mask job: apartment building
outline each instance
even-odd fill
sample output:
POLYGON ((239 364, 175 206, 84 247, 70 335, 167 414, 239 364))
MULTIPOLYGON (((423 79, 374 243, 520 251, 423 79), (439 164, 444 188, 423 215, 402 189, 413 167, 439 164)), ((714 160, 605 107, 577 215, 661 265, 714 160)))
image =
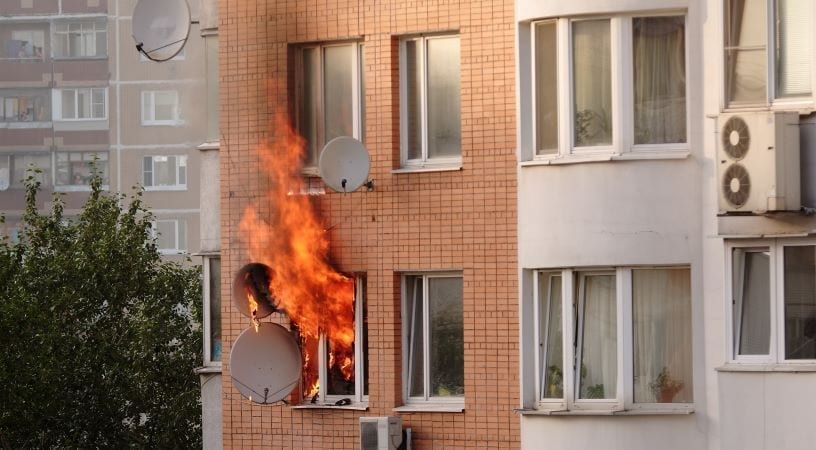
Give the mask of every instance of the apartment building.
POLYGON ((155 228, 161 252, 170 259, 184 261, 182 254, 199 251, 199 145, 217 141, 217 108, 215 104, 215 79, 207 76, 208 67, 214 74, 218 40, 203 38, 198 21, 200 2, 189 2, 194 21, 186 47, 173 60, 158 65, 137 54, 130 29, 134 0, 11 0, 0 3, 0 202, 0 209, 6 215, 5 233, 15 236, 24 203, 22 180, 32 164, 41 170, 36 176, 44 187, 38 206, 47 208, 53 192, 63 193, 68 217, 78 211, 87 195, 93 160, 103 177, 106 189, 130 193, 135 185, 145 187, 144 201, 156 216, 155 228))
MULTIPOLYGON (((516 260, 516 181, 512 2, 378 2, 368 1, 290 2, 227 0, 219 2, 221 129, 222 298, 232 298, 222 306, 223 368, 223 443, 225 447, 318 448, 359 448, 361 416, 398 416, 412 432, 412 448, 519 448, 519 420, 512 410, 518 406, 518 350, 516 260), (297 394, 303 386, 282 402, 263 404, 264 394, 244 398, 230 378, 233 367, 226 359, 240 333, 251 328, 252 321, 240 312, 229 289, 239 270, 252 262, 253 238, 260 236, 238 226, 252 206, 260 222, 274 222, 282 209, 267 194, 277 182, 263 169, 275 155, 284 156, 285 121, 275 123, 276 113, 282 112, 305 139, 304 168, 281 199, 307 195, 328 231, 330 265, 356 282, 354 343, 357 369, 351 378, 337 379, 331 358, 318 358, 318 395, 297 394), (344 194, 328 189, 317 175, 318 152, 337 135, 353 136, 364 142, 370 155, 372 188, 344 194)), ((275 313, 263 320, 288 324, 284 314, 275 313)), ((290 269, 283 263, 273 270, 280 274, 290 269)), ((279 282, 296 284, 298 275, 279 282)))

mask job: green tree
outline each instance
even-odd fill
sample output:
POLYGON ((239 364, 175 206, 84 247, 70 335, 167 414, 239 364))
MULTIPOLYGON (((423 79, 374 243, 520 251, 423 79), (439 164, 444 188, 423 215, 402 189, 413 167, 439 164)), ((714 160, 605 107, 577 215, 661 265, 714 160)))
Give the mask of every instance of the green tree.
POLYGON ((194 368, 200 364, 199 300, 201 294, 199 269, 162 261, 150 232, 152 216, 143 206, 140 192, 130 197, 102 192, 100 177, 93 178, 90 195, 79 216, 70 220, 63 217, 63 204, 57 196, 49 213, 39 213, 34 205, 39 186, 30 176, 26 185, 26 207, 18 241, 0 240, 0 448, 193 448, 201 446, 200 390, 194 368))

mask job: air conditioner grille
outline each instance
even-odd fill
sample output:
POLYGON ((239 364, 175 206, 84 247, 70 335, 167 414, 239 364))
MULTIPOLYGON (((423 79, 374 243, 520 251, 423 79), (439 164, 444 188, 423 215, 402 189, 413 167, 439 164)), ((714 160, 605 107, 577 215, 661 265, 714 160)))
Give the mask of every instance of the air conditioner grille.
POLYGON ((744 206, 748 199, 750 194, 750 177, 748 172, 745 167, 739 164, 733 164, 727 168, 722 178, 722 187, 724 198, 732 205, 737 208, 744 206))
POLYGON ((737 116, 732 116, 725 124, 722 130, 722 143, 724 151, 732 158, 738 160, 744 158, 750 147, 751 138, 748 126, 744 120, 737 116))

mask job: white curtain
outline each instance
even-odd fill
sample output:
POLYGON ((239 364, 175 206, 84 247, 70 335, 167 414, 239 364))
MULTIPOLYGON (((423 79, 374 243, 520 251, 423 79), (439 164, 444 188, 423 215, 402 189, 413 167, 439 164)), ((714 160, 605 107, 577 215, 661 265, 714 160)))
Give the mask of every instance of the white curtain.
POLYGON ((632 285, 634 376, 634 401, 639 403, 646 402, 677 402, 686 403, 692 401, 692 359, 690 269, 636 269, 632 271, 632 285), (673 390, 672 394, 664 393, 673 390))
POLYGON ((776 30, 777 84, 776 97, 811 95, 811 69, 813 12, 812 0, 776 0, 776 12, 777 26, 776 30))
POLYGON ((572 23, 573 53, 572 51, 573 65, 574 127, 574 146, 612 145, 611 76, 610 20, 596 20, 576 21, 572 23))
POLYGON ((615 398, 617 394, 617 317, 615 279, 615 275, 581 275, 581 282, 583 319, 581 325, 582 340, 581 351, 581 363, 577 377, 579 381, 579 399, 615 398))
POLYGON ((633 35, 635 144, 686 143, 686 89, 685 66, 684 17, 653 17, 633 19, 633 35))

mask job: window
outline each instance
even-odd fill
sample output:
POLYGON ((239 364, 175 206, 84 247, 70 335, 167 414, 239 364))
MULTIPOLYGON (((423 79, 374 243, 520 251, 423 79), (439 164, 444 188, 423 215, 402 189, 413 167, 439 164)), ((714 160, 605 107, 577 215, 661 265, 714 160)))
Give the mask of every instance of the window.
POLYGON ((178 91, 142 91, 142 125, 176 125, 179 121, 178 91))
POLYGON ((222 355, 221 320, 221 285, 220 278, 221 272, 220 257, 216 256, 208 256, 203 258, 204 287, 204 293, 203 318, 204 324, 203 329, 204 337, 203 341, 204 349, 204 366, 220 366, 222 355))
POLYGON ((186 189, 187 185, 187 156, 181 155, 174 155, 172 156, 145 156, 143 159, 143 182, 145 187, 149 190, 176 189, 186 189))
POLYGON ((321 399, 319 404, 334 405, 345 399, 357 403, 368 402, 368 344, 367 305, 365 299, 365 279, 362 275, 354 278, 354 340, 349 354, 338 354, 333 350, 332 345, 326 335, 322 333, 316 338, 305 335, 301 335, 301 347, 305 357, 302 384, 305 388, 304 404, 317 404, 317 398, 321 399))
POLYGON ((725 0, 724 51, 726 103, 730 108, 745 105, 764 105, 770 101, 805 97, 812 101, 813 74, 812 69, 814 56, 812 26, 816 4, 808 0, 725 0))
POLYGON ((64 58, 82 58, 103 57, 107 55, 107 24, 105 19, 98 20, 66 23, 59 23, 55 24, 54 38, 54 56, 64 58))
POLYGON ((187 251, 187 239, 186 220, 172 220, 157 220, 153 222, 152 230, 153 236, 156 240, 158 251, 162 254, 178 254, 187 251))
POLYGON ((74 89, 66 89, 58 90, 55 102, 58 106, 55 110, 60 114, 58 118, 62 120, 106 120, 107 114, 106 88, 78 88, 74 89))
POLYGON ((400 64, 401 106, 401 162, 403 167, 418 167, 437 164, 446 165, 457 165, 461 163, 460 48, 459 36, 441 35, 439 36, 423 36, 404 39, 400 42, 401 58, 400 64))
POLYGON ((668 14, 649 16, 626 16, 591 18, 564 18, 544 20, 532 23, 533 148, 535 158, 548 159, 571 155, 632 152, 648 150, 686 151, 687 134, 685 16, 668 14))
POLYGON ((299 47, 296 51, 297 107, 298 115, 298 131, 306 140, 305 167, 316 167, 319 161, 320 152, 326 143, 339 136, 350 136, 362 140, 361 116, 361 79, 360 60, 361 46, 356 43, 338 43, 299 47))
POLYGON ((44 39, 45 33, 43 30, 13 30, 10 35, 10 39, 6 39, 3 43, 2 53, 2 59, 43 60, 44 39))
POLYGON ((47 188, 51 186, 51 159, 49 154, 43 153, 27 153, 23 154, 0 154, 0 190, 13 189, 25 189, 25 180, 30 177, 39 182, 43 188, 47 188))
POLYGON ((20 123, 43 122, 50 121, 50 100, 46 94, 33 91, 15 91, 0 92, 0 122, 16 122, 20 123))
POLYGON ((92 176, 94 172, 94 165, 96 171, 101 175, 103 184, 108 184, 108 152, 56 152, 56 166, 55 177, 56 185, 60 187, 82 187, 86 188, 90 186, 92 176))
POLYGON ((539 408, 561 410, 688 409, 692 400, 691 313, 691 294, 690 269, 681 267, 646 267, 599 270, 549 270, 536 272, 534 291, 534 315, 536 390, 539 408))
POLYGON ((404 395, 406 404, 434 402, 439 403, 452 402, 462 404, 464 400, 464 336, 463 313, 463 281, 460 274, 409 274, 403 277, 404 368, 404 395))
POLYGON ((803 240, 773 240, 730 243, 728 247, 731 279, 729 288, 731 316, 731 358, 739 363, 787 363, 792 364, 804 362, 812 364, 816 361, 816 243, 803 240))

